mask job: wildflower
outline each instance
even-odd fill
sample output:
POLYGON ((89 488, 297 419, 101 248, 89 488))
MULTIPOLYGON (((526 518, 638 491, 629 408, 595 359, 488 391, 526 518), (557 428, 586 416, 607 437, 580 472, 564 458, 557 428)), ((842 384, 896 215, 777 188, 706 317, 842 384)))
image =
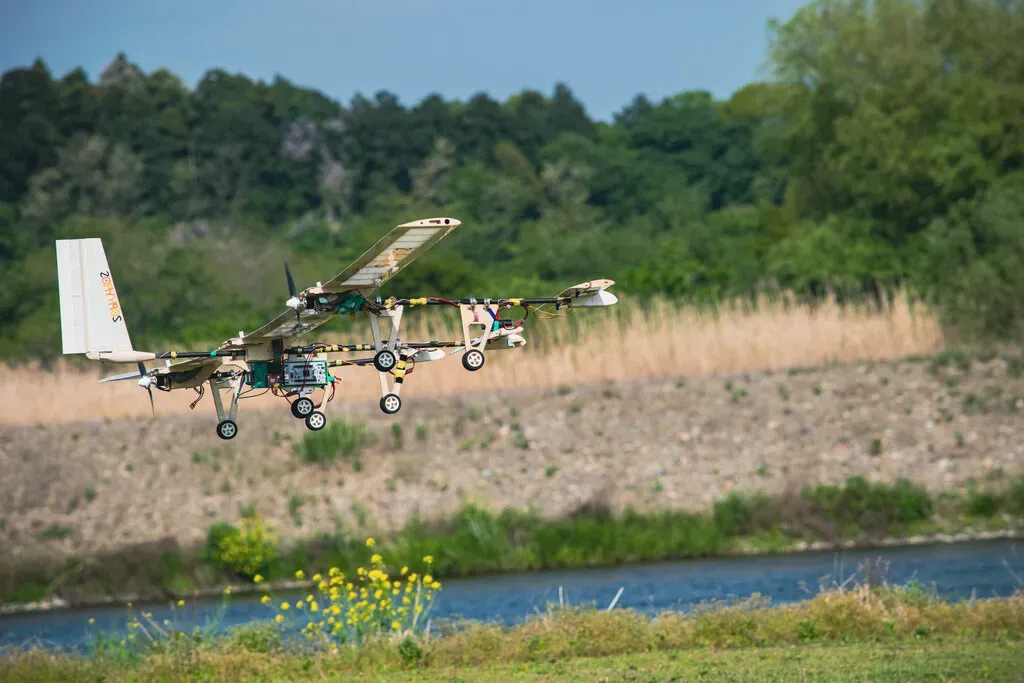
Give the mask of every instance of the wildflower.
POLYGON ((432 576, 428 574, 423 577, 423 580, 425 584, 431 584, 433 580, 432 576))
POLYGON ((334 577, 339 574, 340 570, 336 567, 331 567, 329 571, 329 576, 334 577))
POLYGON ((295 577, 300 580, 304 579, 305 573, 304 575, 304 571, 300 569, 295 572, 295 577))
POLYGON ((369 547, 373 547, 375 544, 375 539, 371 537, 368 537, 366 541, 366 546, 369 547))
POLYGON ((356 599, 357 595, 354 591, 350 591, 348 595, 348 599, 351 601, 356 599))
POLYGON ((373 554, 371 558, 371 563, 376 564, 382 562, 382 556, 378 554, 373 554))
POLYGON ((287 611, 290 607, 289 603, 287 602, 282 602, 279 608, 283 611, 287 611))
POLYGON ((184 606, 185 605, 185 601, 181 599, 179 599, 176 604, 177 604, 178 607, 184 606))
POLYGON ((269 604, 269 603, 271 599, 269 595, 263 595, 261 599, 261 603, 265 605, 269 604))
POLYGON ((329 588, 328 584, 324 581, 320 581, 318 587, 318 589, 322 592, 327 592, 329 588))
POLYGON ((416 604, 415 609, 416 614, 418 614, 422 612, 423 610, 423 605, 417 605, 416 604))
POLYGON ((258 584, 259 583, 263 581, 263 576, 260 574, 256 574, 253 578, 253 582, 258 584))
POLYGON ((312 582, 321 582, 322 578, 321 574, 317 573, 312 577, 312 582))
POLYGON ((398 630, 399 630, 401 625, 399 621, 394 621, 392 624, 392 629, 397 631, 398 630))
POLYGON ((283 615, 279 614, 275 616, 275 623, 279 623, 283 622, 284 618, 283 615))
POLYGON ((423 559, 424 562, 429 565, 433 563, 433 557, 430 555, 426 555, 423 559))
POLYGON ((413 573, 409 575, 408 580, 411 584, 417 580, 417 576, 419 576, 415 573, 413 573))
POLYGON ((406 566, 404 566, 401 568, 400 575, 404 576, 408 571, 408 567, 406 566))
POLYGON ((441 586, 440 582, 435 581, 431 584, 431 588, 435 590, 439 589, 441 586))
POLYGON ((382 591, 379 589, 377 589, 374 594, 374 598, 378 600, 380 599, 382 595, 382 591))
POLYGON ((313 613, 319 611, 319 607, 317 602, 313 600, 310 604, 310 609, 313 613))
POLYGON ((311 594, 307 596, 306 601, 310 603, 314 602, 314 598, 312 594, 311 594))

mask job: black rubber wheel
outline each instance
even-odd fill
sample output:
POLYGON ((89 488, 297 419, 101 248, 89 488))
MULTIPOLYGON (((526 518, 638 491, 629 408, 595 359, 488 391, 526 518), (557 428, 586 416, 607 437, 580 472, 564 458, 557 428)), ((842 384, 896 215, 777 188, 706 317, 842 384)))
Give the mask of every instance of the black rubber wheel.
POLYGON ((390 372, 395 366, 397 362, 396 355, 391 351, 386 349, 378 352, 374 357, 373 363, 377 370, 383 372, 390 372))
POLYGON ((313 401, 307 397, 301 397, 291 404, 291 412, 294 417, 298 419, 305 419, 314 411, 315 407, 313 401))
POLYGON ((236 423, 229 419, 218 423, 217 428, 217 434, 221 439, 228 440, 232 439, 238 434, 238 428, 236 423))
POLYGON ((476 349, 470 349, 462 356, 462 363, 465 369, 471 371, 476 371, 483 367, 485 361, 484 354, 480 351, 476 349))
POLYGON ((307 428, 312 431, 317 431, 321 430, 325 427, 327 422, 326 417, 322 412, 315 410, 305 418, 305 423, 307 428))
POLYGON ((400 398, 397 394, 389 393, 382 397, 380 401, 380 409, 386 414, 396 414, 401 408, 402 403, 400 398))

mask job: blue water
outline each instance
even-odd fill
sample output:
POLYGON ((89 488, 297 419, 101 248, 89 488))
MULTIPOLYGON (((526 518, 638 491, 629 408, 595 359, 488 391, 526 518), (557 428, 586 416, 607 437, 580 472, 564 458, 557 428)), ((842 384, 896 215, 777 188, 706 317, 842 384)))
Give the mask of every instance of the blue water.
MULTIPOLYGON (((815 553, 785 556, 683 561, 605 568, 506 575, 445 581, 435 600, 431 618, 458 618, 515 623, 559 600, 559 586, 565 602, 573 605, 590 604, 606 608, 622 586, 623 590, 616 606, 652 614, 666 610, 686 611, 702 602, 762 595, 776 605, 803 600, 818 592, 820 584, 831 585, 859 575, 858 566, 863 560, 883 560, 884 577, 890 584, 906 584, 914 579, 953 600, 1008 596, 1021 587, 1014 575, 1024 577, 1024 541, 1003 540, 962 544, 815 553)), ((87 648, 95 633, 125 633, 128 613, 125 607, 99 607, 0 617, 0 645, 87 648)), ((179 628, 208 625, 220 606, 220 599, 208 599, 172 611, 168 603, 145 605, 157 624, 168 618, 179 628)), ((268 618, 273 613, 259 602, 258 595, 232 596, 219 624, 223 628, 268 618)), ((275 600, 292 600, 304 592, 276 593, 275 600)))

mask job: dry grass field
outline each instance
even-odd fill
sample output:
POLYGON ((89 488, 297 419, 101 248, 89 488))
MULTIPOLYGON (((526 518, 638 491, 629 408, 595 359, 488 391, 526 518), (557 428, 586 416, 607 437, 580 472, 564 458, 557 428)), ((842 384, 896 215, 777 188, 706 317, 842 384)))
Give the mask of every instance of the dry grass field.
MULTIPOLYGON (((611 311, 582 310, 565 317, 528 320, 524 335, 528 346, 513 352, 492 353, 483 372, 466 373, 457 357, 419 365, 403 387, 406 397, 449 396, 481 390, 540 389, 613 380, 645 379, 765 370, 872 359, 885 359, 936 352, 942 344, 941 328, 934 317, 899 296, 891 310, 884 312, 844 309, 832 301, 813 309, 763 300, 755 313, 735 308, 714 315, 657 301, 644 311, 625 298, 611 311)), ((76 369, 63 362, 50 372, 31 366, 1 367, 0 426, 147 417, 151 411, 144 391, 132 381, 98 384, 98 378, 129 370, 129 366, 97 364, 90 370, 76 369)), ((380 396, 378 378, 372 368, 345 368, 335 401, 376 404, 380 396)), ((455 339, 456 314, 433 308, 425 317, 411 318, 401 337, 407 340, 455 339)), ((186 414, 194 393, 154 391, 157 415, 186 414)), ((318 339, 329 342, 367 342, 363 321, 345 324, 352 332, 325 334, 318 339)), ((280 399, 267 395, 246 400, 243 410, 285 408, 280 399)), ((195 411, 213 411, 209 396, 198 405, 195 411)))

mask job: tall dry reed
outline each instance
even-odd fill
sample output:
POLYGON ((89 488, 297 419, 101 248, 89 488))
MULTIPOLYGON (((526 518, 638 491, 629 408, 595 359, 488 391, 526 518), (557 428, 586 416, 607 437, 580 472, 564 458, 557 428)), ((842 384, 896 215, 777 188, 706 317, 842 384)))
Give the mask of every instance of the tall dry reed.
MULTIPOLYGON (((642 309, 626 298, 610 310, 577 309, 568 316, 546 319, 533 313, 525 326, 526 348, 491 353, 483 370, 471 373, 463 369, 457 354, 440 362, 419 364, 402 388, 405 396, 448 395, 479 390, 543 388, 615 380, 751 371, 931 353, 940 349, 942 337, 939 323, 929 312, 913 308, 905 296, 897 297, 892 308, 884 312, 839 307, 834 300, 815 307, 789 305, 765 299, 753 310, 731 307, 711 313, 656 300, 642 309)), ((0 403, 0 424, 30 424, 149 416, 150 410, 145 392, 132 381, 98 384, 99 377, 129 370, 130 366, 106 365, 87 372, 60 362, 51 372, 32 367, 0 368, 0 383, 5 391, 0 403)), ((433 308, 409 316, 401 338, 407 341, 457 339, 458 314, 453 310, 433 308)), ((379 401, 379 381, 373 368, 342 368, 336 401, 379 401)), ((157 415, 188 412, 193 392, 155 392, 157 415)), ((362 318, 357 323, 345 322, 346 332, 317 335, 318 340, 330 342, 367 342, 369 337, 362 318)), ((285 409, 281 400, 268 395, 242 402, 244 411, 268 408, 285 409)), ((208 396, 196 409, 213 411, 208 396)))

